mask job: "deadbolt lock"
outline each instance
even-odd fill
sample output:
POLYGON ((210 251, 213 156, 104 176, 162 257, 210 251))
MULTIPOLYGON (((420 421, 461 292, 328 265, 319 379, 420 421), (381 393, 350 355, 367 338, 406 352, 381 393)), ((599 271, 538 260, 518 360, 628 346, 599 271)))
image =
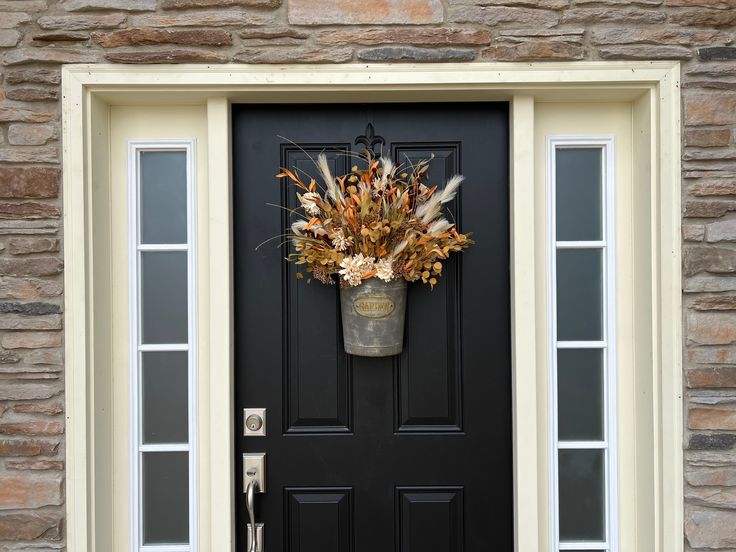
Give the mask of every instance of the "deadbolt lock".
POLYGON ((266 436, 266 408, 246 408, 244 411, 244 436, 266 436))
POLYGON ((249 431, 256 431, 260 430, 263 424, 263 420, 259 415, 255 414, 250 414, 246 419, 246 426, 249 431))

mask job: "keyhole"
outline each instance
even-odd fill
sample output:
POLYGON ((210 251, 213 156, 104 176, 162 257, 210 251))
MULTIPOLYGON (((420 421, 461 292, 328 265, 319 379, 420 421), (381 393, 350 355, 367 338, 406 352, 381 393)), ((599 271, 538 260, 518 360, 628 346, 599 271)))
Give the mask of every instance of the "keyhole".
POLYGON ((260 430, 263 425, 263 421, 261 417, 257 415, 253 414, 246 419, 246 427, 251 431, 256 431, 260 430))

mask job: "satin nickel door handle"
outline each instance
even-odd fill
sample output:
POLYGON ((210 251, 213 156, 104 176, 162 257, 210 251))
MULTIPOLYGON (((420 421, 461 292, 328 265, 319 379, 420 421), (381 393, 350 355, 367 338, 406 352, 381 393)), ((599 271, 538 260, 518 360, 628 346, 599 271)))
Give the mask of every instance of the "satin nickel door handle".
POLYGON ((243 454, 243 476, 245 488, 244 491, 246 495, 246 507, 249 519, 247 530, 247 552, 263 552, 263 540, 264 524, 255 522, 255 494, 265 492, 265 453, 251 453, 249 454, 243 454))
POLYGON ((246 505, 250 522, 248 526, 248 530, 247 534, 248 540, 248 552, 263 552, 262 539, 263 541, 263 524, 256 524, 255 519, 255 504, 254 495, 258 489, 258 483, 254 477, 248 484, 246 495, 246 505))

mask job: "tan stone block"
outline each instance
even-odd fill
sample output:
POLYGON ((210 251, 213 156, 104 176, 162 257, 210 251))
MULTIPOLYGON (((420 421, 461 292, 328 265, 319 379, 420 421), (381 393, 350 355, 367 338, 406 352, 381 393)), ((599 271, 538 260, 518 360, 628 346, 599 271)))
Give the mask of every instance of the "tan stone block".
POLYGON ((736 366, 727 366, 718 366, 700 367, 686 370, 686 381, 689 388, 736 388, 736 366))
POLYGON ((63 403, 59 402, 44 403, 42 402, 34 402, 30 403, 24 403, 13 405, 13 411, 17 413, 21 413, 40 414, 50 416, 55 416, 63 413, 64 409, 63 403))
POLYGON ((60 224, 58 219, 38 219, 34 220, 16 219, 0 219, 0 235, 26 235, 55 234, 58 232, 60 224))
POLYGON ((47 43, 58 42, 79 42, 89 40, 89 36, 88 32, 72 31, 67 32, 63 31, 56 31, 52 32, 44 32, 31 35, 33 39, 32 46, 40 46, 44 47, 48 45, 47 43))
POLYGON ((47 456, 57 456, 60 442, 56 441, 52 441, 36 439, 20 439, 4 440, 0 439, 0 457, 24 457, 47 456))
POLYGON ((65 10, 70 12, 83 11, 109 10, 122 11, 155 11, 157 6, 157 0, 63 0, 62 5, 65 10))
POLYGON ((690 59, 693 55, 692 50, 683 46, 675 45, 660 45, 638 44, 633 44, 629 45, 617 45, 598 47, 598 55, 603 59, 621 59, 625 60, 648 59, 690 59))
POLYGON ((728 92, 696 91, 684 93, 685 117, 685 124, 690 125, 723 125, 736 123, 736 92, 728 92))
POLYGON ((444 16, 444 9, 441 0, 375 0, 370 3, 369 10, 364 0, 290 0, 288 4, 288 17, 289 23, 297 25, 321 25, 334 24, 338 25, 383 24, 426 24, 443 22, 444 16))
POLYGON ((312 33, 290 27, 284 26, 277 26, 275 27, 267 27, 263 28, 255 27, 249 28, 239 31, 239 36, 244 39, 259 39, 282 38, 288 37, 298 39, 305 39, 310 37, 312 33))
POLYGON ((599 45, 610 45, 617 44, 621 45, 645 43, 652 44, 665 44, 686 46, 718 43, 723 44, 730 44, 733 40, 730 33, 716 30, 698 29, 686 29, 674 27, 662 28, 641 28, 617 27, 615 28, 594 28, 591 32, 591 43, 599 45))
POLYGON ((682 229, 682 234, 684 241, 697 242, 703 241, 705 234, 705 226, 701 224, 683 224, 682 229))
POLYGON ((61 366, 63 363, 63 349, 58 348, 48 348, 44 349, 36 349, 28 351, 23 355, 22 359, 26 364, 37 365, 54 365, 61 366))
POLYGON ((46 203, 32 202, 23 202, 21 203, 0 203, 0 218, 5 219, 15 219, 19 218, 28 219, 57 218, 61 216, 58 208, 52 205, 46 203))
POLYGON ((689 27, 727 27, 736 24, 736 10, 716 10, 698 6, 690 9, 686 8, 670 10, 668 19, 674 23, 689 27))
POLYGON ((626 8, 615 8, 603 6, 591 7, 573 8, 564 12, 560 23, 583 23, 596 24, 608 22, 622 22, 626 24, 639 23, 646 23, 651 24, 664 22, 667 17, 663 11, 659 10, 649 10, 625 7, 626 8))
POLYGON ((8 71, 5 81, 9 84, 35 83, 42 84, 59 84, 61 81, 60 71, 55 69, 35 68, 30 69, 19 69, 8 71))
POLYGON ((62 344, 62 334, 58 332, 14 332, 3 335, 2 340, 2 346, 7 349, 28 348, 37 348, 60 347, 62 344))
POLYGON ((711 196, 736 195, 736 178, 731 179, 727 178, 704 178, 696 180, 690 187, 689 193, 694 196, 702 197, 711 196))
POLYGON ((219 27, 228 26, 239 27, 255 25, 272 25, 278 22, 277 18, 269 13, 265 13, 237 11, 198 11, 176 14, 152 14, 138 15, 131 17, 131 26, 138 27, 188 27, 192 26, 213 27, 219 27))
POLYGON ((41 101, 54 101, 58 99, 58 95, 57 91, 53 89, 37 88, 32 88, 16 88, 7 90, 6 95, 8 99, 16 101, 28 102, 41 101))
POLYGON ((31 19, 29 15, 25 13, 18 13, 0 12, 0 29, 11 29, 19 26, 19 25, 27 23, 31 21, 31 19))
POLYGON ((78 63, 93 63, 99 60, 97 53, 90 51, 83 51, 70 49, 54 48, 17 48, 5 54, 3 58, 3 65, 8 66, 35 63, 50 63, 55 64, 78 63))
POLYGON ((736 509, 736 489, 732 488, 708 487, 701 487, 697 488, 686 488, 685 497, 686 502, 694 505, 717 508, 736 509))
POLYGON ((353 51, 349 48, 328 48, 306 47, 291 48, 287 47, 275 47, 271 48, 247 48, 243 49, 234 55, 233 60, 237 62, 248 63, 337 63, 350 61, 353 56, 353 51))
POLYGON ((698 247, 693 246, 685 248, 683 256, 683 266, 685 276, 691 276, 701 272, 708 272, 716 274, 726 274, 736 272, 736 251, 730 249, 713 247, 698 247))
POLYGON ((282 0, 163 0, 160 7, 165 10, 174 10, 194 8, 221 8, 227 6, 242 6, 251 7, 274 8, 281 6, 282 0))
POLYGON ((105 58, 109 61, 116 63, 139 64, 153 64, 192 63, 223 63, 227 61, 228 57, 222 54, 208 51, 198 50, 192 50, 174 49, 172 50, 142 51, 134 50, 121 52, 121 51, 106 53, 105 58))
POLYGON ((7 276, 29 276, 33 277, 44 276, 50 276, 60 274, 63 270, 63 264, 61 260, 55 257, 37 257, 39 258, 17 259, 0 259, 0 275, 7 276))
POLYGON ((59 151, 57 145, 48 145, 44 146, 33 147, 19 146, 13 146, 0 149, 0 162, 19 163, 51 163, 55 164, 59 162, 59 151))
POLYGON ((14 30, 0 30, 0 47, 4 48, 8 48, 16 46, 20 40, 21 35, 18 31, 14 30))
MULTIPOLYGON (((16 122, 39 123, 44 123, 50 121, 54 116, 52 113, 17 107, 5 106, 0 106, 0 122, 16 122)), ((27 169, 0 168, 4 172, 0 172, 0 180, 3 184, 0 188, 0 197, 9 197, 4 195, 3 191, 6 185, 6 178, 12 181, 12 177, 6 174, 12 171, 30 170, 27 169)))
POLYGON ((5 12, 38 12, 46 10, 48 7, 46 0, 0 0, 0 11, 5 12))
POLYGON ((573 44, 565 41, 542 40, 535 42, 529 42, 499 45, 495 45, 482 51, 481 55, 481 59, 486 60, 509 61, 532 61, 555 60, 578 60, 583 59, 584 55, 583 45, 579 44, 573 44))
POLYGON ((685 471, 686 482, 690 485, 697 486, 736 486, 736 467, 732 466, 728 467, 713 468, 705 467, 688 467, 685 471))
POLYGON ((666 5, 673 7, 705 7, 715 9, 736 9, 736 0, 666 0, 666 5))
POLYGON ((53 505, 57 506, 62 504, 62 495, 63 479, 59 477, 40 477, 36 475, 30 476, 16 476, 0 475, 0 510, 30 509, 53 505))
POLYGON ((736 365, 736 347, 699 347, 689 349, 686 353, 688 361, 697 364, 736 365))
POLYGON ((731 137, 732 133, 730 129, 688 129, 685 133, 685 142, 687 146, 708 147, 719 147, 728 146, 731 142, 731 137))
POLYGON ((8 242, 8 252, 13 255, 22 255, 38 253, 56 252, 60 252, 60 240, 55 238, 11 238, 8 242))
POLYGON ((8 140, 11 145, 44 145, 50 140, 55 140, 58 136, 56 125, 51 124, 39 125, 16 123, 18 124, 11 124, 8 128, 8 140))
POLYGON ((721 311, 736 310, 736 295, 724 294, 718 294, 720 295, 702 296, 697 298, 693 303, 692 308, 696 310, 706 311, 707 310, 714 310, 721 311))
POLYGON ((61 537, 61 531, 62 519, 60 515, 50 514, 35 512, 21 512, 23 513, 0 514, 0 540, 5 541, 31 541, 42 538, 47 540, 58 541, 61 537))
POLYGON ((707 241, 712 243, 717 242, 731 242, 736 241, 736 220, 723 220, 707 224, 706 230, 707 241))
POLYGON ((25 422, 9 423, 0 424, 0 435, 17 436, 50 436, 63 434, 64 430, 63 423, 55 421, 29 421, 25 422))
POLYGON ((729 549, 736 548, 736 533, 733 529, 736 525, 736 512, 727 510, 698 510, 687 512, 685 520, 685 533, 689 546, 696 549, 729 549))
POLYGON ((348 31, 332 30, 320 32, 317 36, 317 42, 326 45, 360 44, 365 45, 394 44, 406 44, 438 46, 443 45, 488 45, 492 39, 489 30, 472 28, 448 27, 400 27, 398 28, 374 28, 364 29, 360 28, 348 31))
POLYGON ((43 297, 54 297, 59 296, 62 292, 63 287, 61 282, 42 280, 35 278, 26 278, 4 277, 0 276, 0 299, 16 299, 25 300, 43 297))
POLYGON ((196 30, 178 30, 143 28, 136 28, 106 33, 98 32, 92 33, 91 38, 97 43, 106 48, 126 46, 165 44, 175 44, 195 46, 223 46, 232 44, 231 34, 226 31, 216 29, 196 30))
POLYGON ((685 279, 684 292, 687 293, 714 292, 732 291, 736 291, 736 277, 732 276, 713 276, 704 275, 685 279))
POLYGON ((31 316, 12 314, 3 314, 0 318, 0 329, 5 330, 57 330, 62 328, 62 316, 57 314, 41 316, 31 316))
POLYGON ((459 5, 474 6, 484 6, 525 7, 554 10, 558 10, 570 7, 573 0, 449 0, 448 3, 451 6, 459 5))
POLYGON ((546 28, 555 26, 561 21, 559 12, 549 10, 502 6, 451 6, 448 11, 449 22, 462 23, 472 23, 493 26, 508 24, 528 26, 532 28, 546 28))
POLYGON ((736 409, 734 406, 728 407, 714 406, 710 407, 703 406, 690 409, 688 413, 688 428, 693 429, 726 430, 731 431, 736 430, 736 409))
POLYGON ((60 30, 69 31, 99 29, 107 29, 120 27, 126 22, 127 16, 123 14, 112 14, 108 15, 82 15, 60 16, 43 16, 38 19, 38 24, 41 29, 48 30, 60 30))
POLYGON ((684 207, 684 216, 692 218, 719 218, 729 212, 736 210, 736 201, 730 201, 720 200, 714 201, 690 200, 685 202, 684 207))
POLYGON ((29 383, 3 384, 0 388, 0 400, 4 401, 19 400, 36 400, 49 399, 57 396, 62 392, 63 388, 57 381, 53 383, 29 383))
POLYGON ((6 468, 11 470, 30 471, 64 471, 64 461, 39 460, 35 461, 24 461, 7 461, 5 464, 6 468))
POLYGON ((687 340, 689 343, 702 345, 721 345, 736 343, 736 315, 727 313, 707 312, 692 312, 687 315, 687 340))

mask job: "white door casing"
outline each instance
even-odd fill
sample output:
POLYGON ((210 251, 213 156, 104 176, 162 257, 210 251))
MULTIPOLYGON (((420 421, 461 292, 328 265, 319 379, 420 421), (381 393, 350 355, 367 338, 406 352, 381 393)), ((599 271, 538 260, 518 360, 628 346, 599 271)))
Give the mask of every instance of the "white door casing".
MULTIPOLYGON (((627 502, 621 518, 621 550, 682 551, 682 458, 679 137, 679 65, 668 62, 579 62, 551 64, 481 64, 300 66, 149 66, 144 68, 110 65, 66 66, 63 71, 64 191, 66 322, 67 506, 68 548, 80 552, 118 549, 118 538, 127 539, 125 522, 114 521, 114 496, 123 476, 114 477, 121 439, 106 431, 118 422, 105 407, 120 400, 110 383, 116 362, 118 273, 114 249, 119 191, 114 186, 111 105, 147 105, 162 113, 193 105, 199 119, 198 151, 207 153, 198 183, 199 386, 199 551, 234 551, 234 470, 232 410, 232 315, 229 102, 414 101, 500 100, 511 101, 511 176, 514 445, 516 550, 522 552, 548 549, 549 513, 545 268, 544 194, 540 195, 539 141, 548 130, 550 102, 590 101, 593 94, 604 112, 608 101, 625 104, 631 125, 630 180, 616 209, 629 206, 632 220, 621 223, 633 248, 622 252, 619 297, 633 298, 625 308, 635 322, 624 329, 632 339, 630 377, 622 382, 621 394, 636 391, 634 404, 619 404, 620 424, 637 429, 622 446, 621 500, 627 502)), ((191 130, 178 133, 164 127, 159 138, 193 138, 191 130)))

